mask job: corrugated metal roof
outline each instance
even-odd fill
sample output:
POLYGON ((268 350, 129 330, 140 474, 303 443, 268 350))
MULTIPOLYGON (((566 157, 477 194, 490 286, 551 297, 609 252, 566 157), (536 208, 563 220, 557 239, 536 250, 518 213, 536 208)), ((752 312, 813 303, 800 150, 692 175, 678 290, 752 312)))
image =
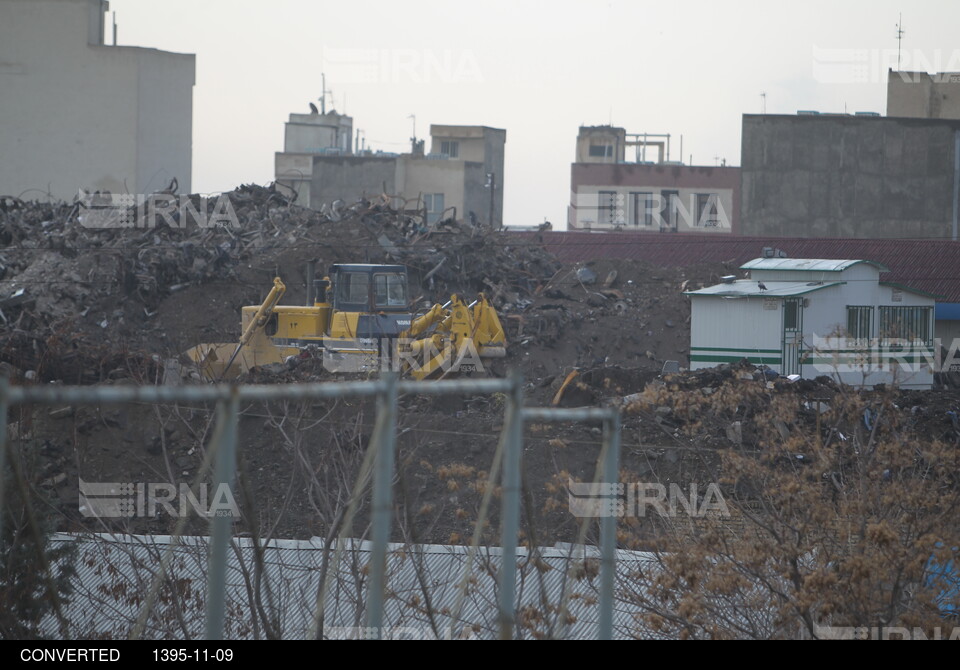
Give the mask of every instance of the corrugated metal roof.
POLYGON ((830 259, 790 258, 756 258, 740 266, 740 269, 749 270, 831 272, 841 272, 857 264, 866 263, 875 266, 883 273, 889 270, 880 263, 868 260, 830 259))
POLYGON ((732 283, 724 283, 685 293, 687 295, 734 297, 785 297, 801 295, 826 288, 842 285, 846 282, 831 282, 827 283, 811 282, 794 282, 764 281, 765 290, 761 290, 757 281, 751 280, 738 280, 732 283))
MULTIPOLYGON (((77 549, 73 594, 65 610, 72 639, 124 639, 129 635, 163 556, 171 544, 170 536, 153 536, 57 533, 53 536, 51 545, 73 544, 77 549)), ((517 591, 518 611, 525 612, 518 633, 521 637, 596 638, 598 621, 599 555, 595 548, 559 545, 535 551, 518 548, 517 591), (562 619, 558 608, 566 588, 568 618, 562 619)), ((394 545, 389 546, 384 624, 386 636, 435 638, 431 622, 449 631, 465 570, 468 548, 456 545, 394 545)), ((270 541, 263 549, 260 603, 274 620, 277 635, 287 639, 305 638, 311 629, 325 553, 323 539, 270 541)), ((182 537, 173 545, 166 590, 161 591, 144 637, 202 638, 204 628, 208 541, 207 537, 182 537)), ((328 553, 331 578, 323 611, 325 637, 337 638, 362 637, 368 584, 365 567, 370 559, 371 544, 348 539, 337 571, 333 571, 333 551, 328 553)), ((452 627, 454 637, 497 638, 497 581, 502 551, 498 548, 478 548, 460 616, 452 627)), ((249 614, 252 608, 250 589, 257 582, 254 542, 238 537, 228 555, 227 578, 226 637, 232 639, 264 638, 267 632, 253 628, 249 614)), ((653 632, 640 630, 639 609, 622 595, 636 588, 632 578, 640 569, 649 571, 650 554, 620 550, 617 554, 617 590, 621 593, 614 605, 615 635, 620 638, 657 637, 653 632)), ((44 620, 43 630, 53 638, 61 634, 53 615, 44 620)))
POLYGON ((891 272, 883 276, 885 281, 896 282, 933 294, 941 295, 944 303, 960 303, 960 242, 940 240, 819 238, 790 238, 752 237, 714 234, 607 233, 559 232, 517 233, 513 235, 542 243, 563 262, 615 259, 642 261, 658 267, 686 267, 707 263, 725 263, 732 269, 760 256, 764 247, 778 248, 792 258, 843 259, 869 259, 887 266, 891 272))

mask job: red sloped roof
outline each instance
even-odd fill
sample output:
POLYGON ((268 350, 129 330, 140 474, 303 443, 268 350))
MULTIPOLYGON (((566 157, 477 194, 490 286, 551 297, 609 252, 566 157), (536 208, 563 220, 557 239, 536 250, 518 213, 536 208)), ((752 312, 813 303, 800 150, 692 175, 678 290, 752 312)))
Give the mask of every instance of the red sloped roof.
POLYGON ((735 268, 752 259, 761 257, 764 246, 783 250, 790 258, 851 259, 877 261, 887 266, 891 271, 881 275, 881 281, 901 283, 905 286, 941 296, 943 302, 960 303, 960 242, 932 240, 820 238, 779 238, 684 234, 595 233, 583 232, 546 232, 529 234, 564 262, 572 262, 607 259, 637 260, 665 267, 684 267, 703 263, 728 262, 735 268))

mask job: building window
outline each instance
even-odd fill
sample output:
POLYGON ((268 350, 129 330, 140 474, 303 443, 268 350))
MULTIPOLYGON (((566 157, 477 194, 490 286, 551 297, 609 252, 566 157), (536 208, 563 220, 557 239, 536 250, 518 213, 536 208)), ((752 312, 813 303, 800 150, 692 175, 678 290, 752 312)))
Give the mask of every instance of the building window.
POLYGON ((613 156, 613 146, 609 145, 591 144, 589 148, 589 157, 612 158, 613 156))
POLYGON ((441 142, 441 149, 440 153, 447 156, 452 159, 459 158, 459 141, 445 141, 447 140, 441 142))
POLYGON ((617 205, 618 195, 616 191, 598 191, 598 207, 597 220, 599 224, 603 224, 612 225, 618 223, 623 223, 622 211, 618 221, 617 212, 617 205))
POLYGON ((886 345, 892 340, 905 340, 911 342, 917 342, 928 345, 933 343, 931 323, 932 307, 904 307, 880 306, 879 311, 879 334, 886 345))
POLYGON ((424 194, 424 205, 427 212, 427 223, 434 223, 438 222, 444 210, 444 194, 440 193, 436 194, 424 194))
POLYGON ((718 204, 718 195, 713 193, 698 193, 696 196, 696 225, 699 227, 717 227, 719 223, 717 202, 718 204))
POLYGON ((848 339, 858 344, 866 344, 873 336, 873 318, 874 308, 871 306, 847 306, 847 326, 846 330, 848 339))
POLYGON ((632 216, 631 223, 635 226, 642 226, 649 227, 653 225, 654 214, 653 193, 635 192, 631 194, 632 216))
POLYGON ((660 225, 661 231, 676 231, 678 226, 679 212, 679 191, 673 190, 665 190, 661 192, 661 216, 660 225))

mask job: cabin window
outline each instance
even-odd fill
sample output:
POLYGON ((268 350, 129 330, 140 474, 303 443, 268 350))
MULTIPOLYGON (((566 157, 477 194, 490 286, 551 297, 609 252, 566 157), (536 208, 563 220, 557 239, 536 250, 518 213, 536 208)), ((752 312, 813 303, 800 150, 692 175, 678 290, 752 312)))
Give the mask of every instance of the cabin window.
POLYGON ((865 343, 869 341, 873 335, 873 316, 874 308, 871 306, 847 306, 847 326, 846 330, 848 339, 865 343))
POLYGON ((338 279, 338 291, 340 302, 364 306, 368 305, 369 299, 369 274, 364 272, 345 272, 338 279))
POLYGON ((374 294, 375 306, 379 308, 388 308, 403 307, 407 305, 407 300, 404 279, 402 275, 394 274, 376 274, 374 277, 374 294))
POLYGON ((931 321, 932 307, 919 307, 881 306, 879 310, 879 333, 885 344, 889 344, 891 340, 903 340, 913 343, 920 343, 928 345, 933 344, 931 321))
POLYGON ((799 305, 797 301, 793 300, 784 300, 784 329, 796 329, 798 326, 798 313, 799 305))

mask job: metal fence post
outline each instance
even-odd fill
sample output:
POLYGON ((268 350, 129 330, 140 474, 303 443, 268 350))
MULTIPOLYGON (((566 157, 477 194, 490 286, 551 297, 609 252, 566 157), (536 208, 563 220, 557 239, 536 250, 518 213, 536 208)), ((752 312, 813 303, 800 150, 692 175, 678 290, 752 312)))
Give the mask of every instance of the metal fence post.
MULTIPOLYGON (((211 547, 208 565, 208 577, 206 627, 206 640, 223 640, 225 612, 226 572, 227 554, 231 539, 233 518, 227 516, 214 516, 211 521, 211 547)), ((236 446, 239 409, 239 397, 235 387, 229 399, 218 403, 217 410, 218 422, 222 428, 221 438, 216 447, 216 458, 214 468, 214 483, 218 490, 223 485, 232 487, 236 468, 236 446)))
POLYGON ((0 377, 0 537, 2 537, 5 502, 5 474, 7 447, 6 443, 7 439, 8 399, 8 390, 9 382, 6 377, 0 377))
MULTIPOLYGON (((601 520, 601 564, 598 638, 602 640, 612 640, 613 626, 613 611, 614 585, 616 570, 617 518, 615 514, 609 513, 601 520)), ((603 466, 603 482, 609 484, 618 482, 619 476, 620 426, 619 411, 611 409, 611 415, 604 423, 604 439, 606 450, 603 466)))
POLYGON ((390 534, 393 511, 392 492, 397 405, 398 397, 398 373, 386 372, 381 375, 386 387, 378 396, 376 428, 371 449, 376 449, 372 511, 372 540, 373 544, 370 562, 370 578, 367 599, 367 624, 377 638, 381 638, 386 580, 386 557, 390 534))
POLYGON ((521 499, 521 477, 523 422, 523 386, 522 377, 519 371, 513 370, 510 375, 511 387, 505 417, 505 443, 503 469, 503 489, 501 523, 501 542, 502 550, 499 592, 499 613, 500 639, 512 639, 515 620, 515 607, 517 544, 521 499))

